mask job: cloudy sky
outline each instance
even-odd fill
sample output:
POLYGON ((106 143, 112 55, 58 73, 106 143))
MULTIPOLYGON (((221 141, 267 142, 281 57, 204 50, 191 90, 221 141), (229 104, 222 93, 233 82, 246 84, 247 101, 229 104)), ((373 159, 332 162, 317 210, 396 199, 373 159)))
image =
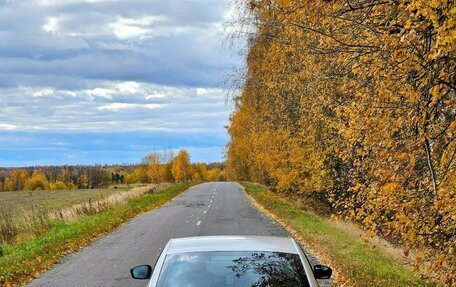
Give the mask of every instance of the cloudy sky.
POLYGON ((224 128, 231 110, 222 84, 226 76, 233 68, 243 64, 224 44, 223 23, 230 17, 229 0, 0 0, 0 166, 22 166, 55 164, 136 163, 148 152, 184 148, 189 149, 193 161, 220 161, 228 137, 224 128))

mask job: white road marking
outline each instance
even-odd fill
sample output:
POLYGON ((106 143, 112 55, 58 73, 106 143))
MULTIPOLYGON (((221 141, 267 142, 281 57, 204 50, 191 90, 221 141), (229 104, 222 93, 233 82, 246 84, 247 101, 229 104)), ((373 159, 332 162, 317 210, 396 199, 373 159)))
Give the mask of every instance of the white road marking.
POLYGON ((210 200, 210 203, 212 203, 212 200, 210 200))
POLYGON ((208 208, 210 208, 210 205, 208 205, 208 208))
POLYGON ((205 214, 208 212, 206 211, 202 212, 205 214))
POLYGON ((198 221, 196 225, 199 226, 201 223, 201 221, 198 221))

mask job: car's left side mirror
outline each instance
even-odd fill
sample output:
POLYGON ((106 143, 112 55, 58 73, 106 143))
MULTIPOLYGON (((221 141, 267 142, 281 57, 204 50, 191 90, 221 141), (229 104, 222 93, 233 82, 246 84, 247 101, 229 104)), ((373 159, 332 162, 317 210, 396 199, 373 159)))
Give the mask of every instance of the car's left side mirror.
POLYGON ((132 278, 137 279, 145 280, 150 278, 152 273, 152 267, 148 265, 142 265, 132 268, 130 271, 132 278))
POLYGON ((313 269, 314 273, 316 279, 328 279, 330 278, 332 274, 332 270, 330 267, 323 265, 315 265, 313 269))

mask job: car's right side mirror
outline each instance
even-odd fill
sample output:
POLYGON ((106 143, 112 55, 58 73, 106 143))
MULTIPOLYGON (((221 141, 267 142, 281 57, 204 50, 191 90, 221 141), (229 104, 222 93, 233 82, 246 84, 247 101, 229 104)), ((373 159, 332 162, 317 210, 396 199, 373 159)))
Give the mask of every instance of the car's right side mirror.
POLYGON ((332 270, 330 267, 323 265, 315 265, 313 269, 315 278, 318 279, 328 279, 330 278, 332 274, 332 270))
POLYGON ((132 278, 137 279, 145 280, 150 278, 152 273, 152 267, 148 265, 142 265, 132 268, 130 271, 132 278))

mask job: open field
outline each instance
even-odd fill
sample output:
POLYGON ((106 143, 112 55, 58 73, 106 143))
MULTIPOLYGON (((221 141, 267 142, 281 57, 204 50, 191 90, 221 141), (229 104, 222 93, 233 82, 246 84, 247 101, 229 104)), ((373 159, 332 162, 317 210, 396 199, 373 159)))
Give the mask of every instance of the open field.
POLYGON ((134 198, 141 196, 147 193, 152 193, 165 188, 168 184, 159 184, 134 187, 129 189, 126 187, 119 188, 83 190, 43 191, 35 191, 29 192, 21 191, 0 193, 0 244, 3 242, 17 242, 43 233, 47 231, 51 222, 55 220, 59 220, 65 222, 72 222, 77 220, 84 216, 97 213, 118 205, 123 204, 134 198))
POLYGON ((54 210, 67 207, 92 200, 98 200, 106 197, 110 195, 128 190, 127 188, 121 189, 97 189, 75 190, 47 191, 22 191, 0 192, 0 213, 7 213, 14 216, 40 209, 45 210, 54 210))
POLYGON ((65 190, 49 191, 45 190, 37 191, 16 191, 0 192, 0 214, 4 214, 7 213, 13 216, 18 215, 36 210, 56 210, 85 202, 98 200, 113 194, 117 194, 135 188, 147 186, 146 184, 121 185, 117 184, 105 189, 87 189, 65 190))

